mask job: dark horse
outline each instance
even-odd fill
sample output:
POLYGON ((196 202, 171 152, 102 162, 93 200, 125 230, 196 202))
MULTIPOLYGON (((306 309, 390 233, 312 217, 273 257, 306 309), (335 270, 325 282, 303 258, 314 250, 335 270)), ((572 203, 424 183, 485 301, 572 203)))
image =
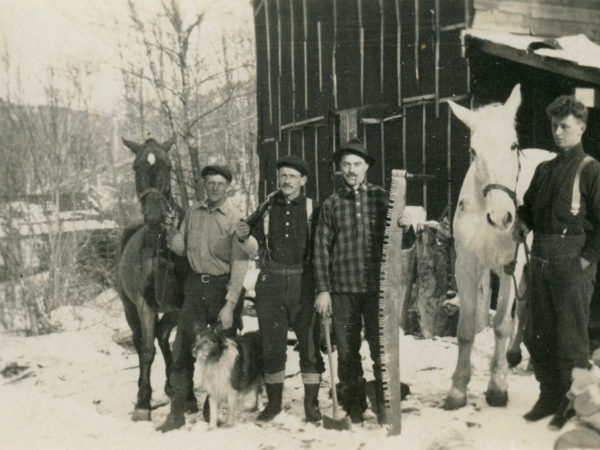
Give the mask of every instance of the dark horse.
POLYGON ((164 391, 169 394, 168 376, 172 363, 172 358, 169 342, 170 333, 176 325, 183 296, 184 261, 166 248, 164 225, 168 215, 182 217, 183 210, 173 201, 170 188, 170 174, 171 166, 167 153, 174 142, 173 138, 161 144, 150 138, 142 145, 123 139, 123 143, 135 154, 134 168, 137 195, 141 203, 144 223, 132 225, 126 229, 122 237, 116 272, 116 287, 122 301, 127 321, 133 333, 133 342, 139 358, 139 371, 137 402, 132 417, 133 421, 150 420, 150 402, 152 391, 150 380, 150 372, 155 353, 154 339, 157 339, 165 361, 167 380, 164 391), (158 312, 164 313, 158 321, 158 312))

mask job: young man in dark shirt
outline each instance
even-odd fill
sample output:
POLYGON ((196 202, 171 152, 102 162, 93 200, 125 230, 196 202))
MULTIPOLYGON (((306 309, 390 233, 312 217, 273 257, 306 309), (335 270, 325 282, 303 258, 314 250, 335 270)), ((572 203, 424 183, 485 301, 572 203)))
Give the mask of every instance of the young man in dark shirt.
POLYGON ((600 256, 600 163, 585 154, 580 140, 586 128, 587 108, 573 97, 560 96, 545 110, 551 119, 553 136, 558 152, 557 158, 539 165, 524 198, 524 204, 517 210, 521 223, 514 229, 522 234, 527 230, 533 230, 533 240, 529 286, 528 317, 525 334, 525 343, 531 355, 535 375, 540 385, 540 396, 533 408, 523 417, 529 421, 536 421, 553 414, 550 428, 561 428, 568 419, 566 393, 570 386, 572 368, 589 368, 589 350, 588 333, 589 309, 596 271, 596 263, 600 256))
POLYGON ((255 306, 263 342, 263 360, 268 403, 256 420, 271 421, 281 410, 286 357, 288 327, 293 328, 298 339, 301 375, 305 391, 304 404, 306 421, 315 423, 321 419, 318 403, 320 375, 324 370, 324 364, 318 347, 319 323, 313 307, 315 294, 311 255, 313 202, 303 194, 303 188, 307 181, 308 165, 303 159, 291 155, 283 157, 276 161, 279 192, 272 198, 267 215, 254 231, 262 252, 261 271, 255 288, 256 294, 255 306))

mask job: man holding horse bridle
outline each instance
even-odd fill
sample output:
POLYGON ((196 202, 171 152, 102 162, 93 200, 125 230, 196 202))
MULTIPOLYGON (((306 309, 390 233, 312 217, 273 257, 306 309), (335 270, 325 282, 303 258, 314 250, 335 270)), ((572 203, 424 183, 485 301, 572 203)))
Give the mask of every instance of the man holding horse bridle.
POLYGON ((535 375, 540 385, 540 394, 535 406, 523 417, 529 421, 536 421, 551 415, 550 427, 557 429, 562 427, 572 413, 568 412, 568 401, 565 395, 570 386, 572 368, 590 368, 588 333, 589 309, 596 271, 596 264, 600 256, 600 163, 585 153, 581 141, 586 125, 588 112, 584 105, 571 96, 560 96, 547 107, 546 112, 551 120, 553 137, 558 151, 557 157, 538 166, 518 213, 521 223, 514 228, 522 236, 524 231, 533 230, 533 239, 529 286, 528 319, 525 330, 525 345, 530 353, 535 375))
POLYGON ((169 379, 173 392, 171 400, 171 411, 163 425, 158 429, 164 432, 181 427, 185 424, 184 412, 199 410, 193 392, 193 367, 194 361, 191 351, 197 327, 221 325, 232 337, 241 326, 242 303, 238 302, 250 259, 255 257, 258 247, 256 240, 249 235, 251 229, 242 219, 240 212, 227 200, 227 190, 232 180, 232 174, 225 166, 211 165, 201 170, 207 199, 196 203, 188 209, 180 230, 169 229, 168 246, 180 256, 186 255, 191 268, 184 285, 184 301, 177 327, 177 333, 173 348, 173 366, 169 379))

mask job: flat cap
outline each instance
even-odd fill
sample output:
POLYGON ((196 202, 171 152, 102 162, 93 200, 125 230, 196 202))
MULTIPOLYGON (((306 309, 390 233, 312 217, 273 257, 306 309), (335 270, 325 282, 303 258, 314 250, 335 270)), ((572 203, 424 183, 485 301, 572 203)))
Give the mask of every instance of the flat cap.
POLYGON ((227 179, 228 182, 231 182, 233 177, 231 171, 227 167, 219 165, 209 165, 204 167, 201 171, 201 176, 204 177, 210 175, 220 175, 227 179))
POLYGON ((308 164, 303 159, 293 155, 287 155, 280 158, 276 161, 276 166, 279 170, 280 167, 290 167, 299 171, 302 175, 307 176, 309 169, 308 164))
POLYGON ((341 146, 339 150, 334 154, 334 162, 339 163, 343 155, 350 153, 359 156, 365 160, 369 165, 373 165, 375 163, 375 159, 367 153, 366 149, 364 145, 361 140, 357 138, 352 138, 354 139, 349 140, 346 144, 341 146))

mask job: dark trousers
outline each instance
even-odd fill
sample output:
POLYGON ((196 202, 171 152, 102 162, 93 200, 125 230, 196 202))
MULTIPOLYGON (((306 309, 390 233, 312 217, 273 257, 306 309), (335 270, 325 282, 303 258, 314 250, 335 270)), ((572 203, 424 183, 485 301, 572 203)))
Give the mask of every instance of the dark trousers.
MULTIPOLYGON (((192 348, 194 344, 197 329, 209 325, 216 325, 219 313, 225 302, 225 297, 229 280, 229 274, 217 276, 211 276, 190 271, 184 285, 184 301, 177 326, 177 332, 173 347, 173 365, 169 379, 173 393, 172 407, 178 412, 182 412, 184 399, 193 392, 193 377, 195 360, 192 355, 192 348)), ((236 334, 237 329, 241 329, 241 313, 244 304, 240 299, 234 312, 234 324, 228 333, 232 336, 236 334)))
POLYGON ((525 331, 525 345, 530 353, 536 378, 540 384, 542 393, 563 394, 571 385, 571 372, 574 367, 589 368, 589 355, 588 328, 590 304, 597 265, 593 264, 583 271, 580 264, 580 253, 585 241, 585 236, 535 235, 530 264, 530 292, 528 304, 528 320, 525 331))
POLYGON ((282 265, 271 264, 271 267, 262 270, 257 281, 255 289, 256 294, 255 307, 263 343, 263 358, 264 370, 268 381, 270 375, 278 374, 282 378, 285 370, 288 327, 295 331, 298 341, 301 371, 304 383, 315 384, 319 383, 319 375, 324 372, 324 365, 319 346, 319 340, 320 332, 318 316, 314 309, 314 283, 312 279, 312 271, 298 268, 286 268, 282 265))
POLYGON ((351 385, 362 382, 363 372, 360 354, 362 325, 364 320, 364 327, 365 337, 368 343, 373 364, 374 376, 377 383, 381 385, 381 370, 378 317, 378 292, 356 294, 332 293, 332 311, 333 329, 336 341, 338 354, 338 376, 342 384, 351 385))

